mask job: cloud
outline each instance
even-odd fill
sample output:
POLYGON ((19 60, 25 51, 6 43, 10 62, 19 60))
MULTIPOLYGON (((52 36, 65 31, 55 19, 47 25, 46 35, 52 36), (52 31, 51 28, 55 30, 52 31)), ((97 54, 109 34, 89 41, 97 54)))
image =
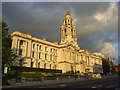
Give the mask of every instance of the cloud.
POLYGON ((113 43, 104 43, 104 47, 103 50, 102 48, 100 52, 105 55, 109 57, 110 57, 111 61, 114 57, 115 59, 114 63, 117 64, 118 62, 118 54, 116 52, 116 48, 111 44, 113 43))
POLYGON ((6 21, 10 28, 9 32, 11 32, 15 30, 19 30, 24 32, 29 33, 33 36, 40 38, 45 38, 49 41, 53 42, 56 41, 60 42, 60 37, 61 31, 60 33, 60 28, 63 23, 63 18, 65 18, 65 14, 69 11, 71 15, 71 18, 73 18, 73 22, 76 27, 77 36, 78 40, 78 43, 81 48, 82 49, 86 49, 90 51, 91 52, 99 52, 104 49, 106 45, 105 43, 111 43, 112 45, 117 42, 118 42, 118 15, 117 17, 118 10, 116 5, 114 4, 116 3, 102 2, 75 2, 77 3, 71 2, 60 2, 62 3, 54 2, 55 3, 50 2, 44 3, 46 2, 26 2, 14 3, 16 2, 10 3, 4 3, 6 2, 2 3, 3 7, 2 8, 3 20, 6 21))
POLYGON ((102 48, 100 52, 107 56, 108 56, 112 57, 116 55, 116 50, 114 46, 113 47, 112 43, 104 43, 104 47, 103 50, 102 48))

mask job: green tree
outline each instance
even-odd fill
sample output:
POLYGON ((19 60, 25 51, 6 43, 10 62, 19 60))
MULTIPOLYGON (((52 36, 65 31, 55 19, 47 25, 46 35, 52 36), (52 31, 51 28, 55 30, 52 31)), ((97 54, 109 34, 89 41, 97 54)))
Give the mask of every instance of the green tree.
POLYGON ((107 59, 103 58, 102 59, 103 71, 104 74, 106 74, 110 72, 109 62, 106 62, 107 59))
POLYGON ((11 43, 12 41, 9 35, 8 36, 8 31, 9 29, 7 24, 5 23, 7 22, 2 21, 2 70, 3 68, 2 72, 4 69, 4 65, 7 64, 9 66, 11 66, 13 61, 14 61, 16 56, 15 55, 13 52, 13 50, 11 48, 11 43))

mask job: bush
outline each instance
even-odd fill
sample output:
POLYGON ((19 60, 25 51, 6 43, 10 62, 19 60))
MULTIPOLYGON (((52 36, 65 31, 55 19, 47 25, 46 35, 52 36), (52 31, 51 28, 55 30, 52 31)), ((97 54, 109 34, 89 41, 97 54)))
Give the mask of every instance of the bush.
POLYGON ((40 72, 53 73, 62 73, 62 70, 58 70, 50 69, 36 68, 24 67, 15 66, 11 66, 11 70, 15 70, 22 71, 26 72, 24 71, 29 72, 40 72))

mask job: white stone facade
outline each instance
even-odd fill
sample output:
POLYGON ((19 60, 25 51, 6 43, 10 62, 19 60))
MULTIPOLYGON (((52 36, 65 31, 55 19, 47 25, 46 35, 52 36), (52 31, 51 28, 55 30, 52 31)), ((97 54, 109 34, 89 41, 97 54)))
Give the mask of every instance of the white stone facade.
POLYGON ((33 38, 30 34, 18 31, 13 31, 15 32, 10 33, 10 35, 12 39, 12 47, 11 47, 14 51, 14 53, 18 56, 16 62, 19 66, 20 65, 27 67, 42 68, 51 69, 55 69, 62 70, 62 73, 69 72, 67 71, 75 70, 75 62, 76 64, 76 71, 83 72, 85 73, 85 69, 89 69, 89 72, 96 72, 101 73, 102 71, 102 56, 91 53, 89 51, 81 49, 80 48, 77 43, 76 29, 74 25, 73 24, 73 20, 70 15, 68 11, 67 13, 64 20, 63 19, 63 24, 61 27, 61 41, 59 45, 57 42, 47 42, 45 38, 41 39, 34 37, 33 38))

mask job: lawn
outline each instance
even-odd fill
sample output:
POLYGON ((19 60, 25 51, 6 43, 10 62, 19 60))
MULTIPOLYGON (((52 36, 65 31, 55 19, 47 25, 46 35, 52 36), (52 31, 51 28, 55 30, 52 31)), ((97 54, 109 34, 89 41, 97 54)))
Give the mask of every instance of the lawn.
POLYGON ((68 76, 72 76, 75 74, 57 74, 53 73, 39 72, 25 72, 14 70, 10 70, 9 72, 8 70, 7 77, 8 79, 13 78, 19 78, 23 77, 28 78, 35 78, 48 77, 55 76, 53 77, 60 76, 64 76, 62 77, 68 76))

